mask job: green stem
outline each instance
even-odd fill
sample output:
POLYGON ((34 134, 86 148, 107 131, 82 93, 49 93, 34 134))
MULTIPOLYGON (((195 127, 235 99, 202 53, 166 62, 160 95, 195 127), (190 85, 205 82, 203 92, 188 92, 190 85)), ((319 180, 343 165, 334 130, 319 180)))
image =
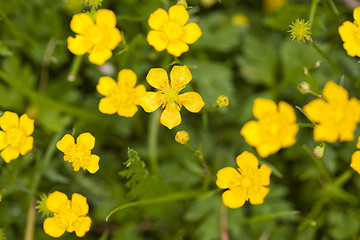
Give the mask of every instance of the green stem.
POLYGON ((328 4, 329 4, 331 9, 336 16, 339 16, 340 14, 333 0, 327 0, 328 4))
POLYGON ((317 125, 314 123, 298 123, 299 128, 300 127, 304 127, 313 128, 317 125))
POLYGON ((313 22, 313 21, 317 8, 317 6, 319 2, 319 0, 313 0, 312 2, 310 11, 309 16, 309 20, 310 30, 313 22))
POLYGON ((34 238, 34 232, 36 221, 36 211, 35 206, 36 202, 34 198, 32 198, 31 201, 28 211, 27 219, 26 223, 24 240, 33 240, 34 238))
POLYGON ((303 147, 305 150, 309 155, 313 161, 320 171, 322 175, 326 181, 326 182, 331 183, 332 181, 332 179, 328 171, 321 160, 313 155, 311 150, 308 146, 304 145, 303 147))
POLYGON ((154 112, 154 113, 150 115, 149 128, 148 146, 149 154, 150 168, 153 174, 158 174, 159 171, 158 166, 158 160, 157 153, 159 126, 159 117, 160 111, 158 110, 154 112))
POLYGON ((76 55, 73 59, 69 75, 68 74, 67 80, 71 82, 76 80, 84 55, 76 55))

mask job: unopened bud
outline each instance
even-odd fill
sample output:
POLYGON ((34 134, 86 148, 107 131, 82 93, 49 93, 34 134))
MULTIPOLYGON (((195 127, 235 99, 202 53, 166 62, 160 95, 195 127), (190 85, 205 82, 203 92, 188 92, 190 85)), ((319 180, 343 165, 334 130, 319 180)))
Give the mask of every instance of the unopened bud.
POLYGON ((302 94, 306 94, 306 93, 310 92, 310 84, 306 82, 302 82, 298 85, 298 89, 302 94))
POLYGON ((189 140, 189 136, 187 132, 185 131, 178 131, 176 134, 175 139, 178 143, 183 144, 187 143, 189 140))
POLYGON ((221 95, 217 98, 216 102, 219 107, 225 107, 229 105, 229 100, 227 96, 225 95, 221 95))
POLYGON ((298 20, 300 19, 295 19, 297 20, 290 25, 289 24, 290 30, 287 32, 290 32, 290 35, 293 41, 302 42, 303 42, 306 40, 312 42, 312 40, 310 36, 310 26, 309 22, 305 22, 305 20, 304 19, 298 20))
POLYGON ((324 153, 324 147, 320 146, 316 146, 312 151, 313 155, 317 158, 322 158, 324 153))
POLYGON ((96 8, 100 7, 103 1, 104 0, 82 0, 82 2, 83 4, 88 6, 92 8, 96 8))

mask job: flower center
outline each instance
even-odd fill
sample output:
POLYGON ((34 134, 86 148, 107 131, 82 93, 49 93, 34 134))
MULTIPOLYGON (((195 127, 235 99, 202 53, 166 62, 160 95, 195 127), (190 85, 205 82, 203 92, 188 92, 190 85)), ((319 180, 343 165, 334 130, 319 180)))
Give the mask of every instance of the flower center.
POLYGON ((170 103, 176 102, 176 101, 178 97, 178 94, 176 90, 175 92, 175 90, 171 88, 169 89, 165 91, 164 90, 164 94, 165 102, 170 103))
POLYGON ((169 40, 177 39, 181 39, 184 35, 185 34, 184 27, 180 24, 176 22, 168 22, 163 25, 162 30, 166 35, 169 40))
POLYGON ((130 88, 116 87, 118 88, 113 89, 113 91, 110 96, 111 101, 114 106, 116 106, 116 108, 127 106, 134 103, 135 101, 135 97, 136 97, 134 89, 130 88))
POLYGON ((19 146, 19 145, 22 141, 24 137, 24 134, 20 129, 16 128, 11 130, 6 134, 7 138, 7 141, 10 146, 15 147, 19 146))
POLYGON ((72 212, 68 205, 64 205, 57 213, 54 213, 54 216, 57 220, 59 225, 61 225, 67 228, 72 227, 73 223, 77 221, 78 217, 75 213, 72 212))

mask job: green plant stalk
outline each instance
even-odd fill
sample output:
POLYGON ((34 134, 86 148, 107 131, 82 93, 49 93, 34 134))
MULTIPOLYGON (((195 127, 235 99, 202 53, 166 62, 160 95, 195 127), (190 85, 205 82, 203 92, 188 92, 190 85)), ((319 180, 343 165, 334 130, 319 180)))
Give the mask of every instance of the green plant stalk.
POLYGON ((151 171, 154 175, 159 173, 158 162, 158 144, 159 124, 159 116, 160 112, 161 111, 157 110, 152 114, 150 115, 149 128, 148 146, 149 156, 150 167, 151 171))
POLYGON ((331 9, 336 16, 339 16, 340 14, 333 0, 327 0, 328 3, 331 9))
POLYGON ((71 67, 70 72, 67 77, 68 81, 75 81, 77 77, 81 64, 83 60, 84 55, 76 55, 73 59, 71 67))
POLYGON ((317 125, 314 123, 298 123, 299 128, 300 127, 304 127, 313 128, 317 125))
POLYGON ((311 149, 309 149, 309 147, 305 145, 303 145, 304 150, 307 152, 317 167, 320 171, 320 172, 328 184, 332 182, 332 179, 328 171, 325 167, 322 161, 314 156, 312 153, 311 149))
POLYGON ((311 28, 314 18, 317 8, 317 6, 319 2, 319 0, 313 0, 311 6, 309 16, 309 22, 310 28, 311 28))
POLYGON ((25 231, 24 240, 33 240, 34 238, 34 232, 36 220, 36 210, 35 208, 36 202, 34 198, 32 198, 28 211, 28 212, 25 231))

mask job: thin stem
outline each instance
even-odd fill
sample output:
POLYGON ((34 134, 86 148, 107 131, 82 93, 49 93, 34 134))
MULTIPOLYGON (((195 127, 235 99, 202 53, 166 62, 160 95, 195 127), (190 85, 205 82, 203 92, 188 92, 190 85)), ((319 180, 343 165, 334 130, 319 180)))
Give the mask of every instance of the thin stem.
POLYGON ((309 20, 310 30, 313 22, 313 21, 317 8, 317 6, 319 2, 319 0, 313 0, 312 3, 309 15, 309 20))
POLYGON ((68 74, 67 80, 71 82, 76 80, 83 58, 83 55, 76 55, 73 59, 69 75, 68 74))
POLYGON ((223 204, 221 204, 220 216, 220 220, 221 236, 221 240, 229 240, 228 226, 227 221, 228 211, 227 207, 223 204))
POLYGON ((339 11, 336 6, 333 0, 327 0, 328 4, 329 4, 331 9, 336 16, 339 16, 340 15, 339 11))
POLYGON ((159 123, 159 117, 160 111, 158 110, 154 112, 154 113, 150 115, 149 128, 148 146, 149 154, 150 168, 153 174, 158 174, 159 171, 158 166, 158 155, 157 157, 158 151, 158 143, 159 123))
POLYGON ((332 181, 332 179, 328 171, 321 160, 313 156, 311 149, 309 149, 309 147, 305 145, 302 146, 309 155, 313 161, 320 171, 320 172, 324 178, 328 183, 331 183, 332 181))
POLYGON ((304 127, 313 128, 317 125, 314 123, 298 123, 299 128, 300 127, 304 127))
POLYGON ((36 202, 34 198, 32 198, 31 201, 28 211, 27 219, 26 224, 24 240, 33 240, 34 238, 34 232, 36 220, 36 207, 35 209, 36 202))

